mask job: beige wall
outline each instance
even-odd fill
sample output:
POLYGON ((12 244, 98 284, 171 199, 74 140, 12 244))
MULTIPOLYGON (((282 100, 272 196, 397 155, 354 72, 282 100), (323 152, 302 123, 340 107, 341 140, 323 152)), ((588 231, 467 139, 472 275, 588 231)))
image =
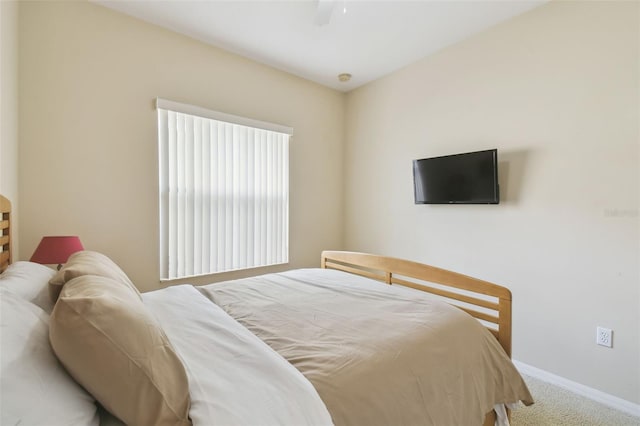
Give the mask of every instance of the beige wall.
MULTIPOLYGON (((158 184, 155 98, 159 97, 192 104, 224 112, 293 127, 294 135, 290 150, 290 265, 263 269, 265 271, 318 265, 321 249, 342 246, 342 165, 344 94, 320 86, 93 4, 81 2, 23 2, 20 6, 19 44, 20 84, 20 162, 19 185, 22 210, 20 233, 20 259, 28 258, 43 235, 78 234, 86 247, 106 253, 122 266, 142 291, 160 287, 158 268, 158 184)), ((188 281, 202 284, 243 274, 228 274, 188 281)))
POLYGON ((639 4, 635 2, 553 2, 422 60, 402 70, 348 94, 346 128, 346 248, 403 257, 448 268, 509 286, 514 296, 514 359, 636 403, 640 403, 639 138, 639 4), (498 206, 413 205, 412 159, 498 147, 502 200, 498 206), (614 329, 614 349, 608 349, 594 344, 597 324, 614 329))
POLYGON ((18 215, 18 112, 18 3, 11 1, 0 1, 0 193, 13 201, 12 205, 13 211, 14 228, 13 233, 14 241, 12 242, 13 250, 18 250, 18 235, 17 231, 18 215))

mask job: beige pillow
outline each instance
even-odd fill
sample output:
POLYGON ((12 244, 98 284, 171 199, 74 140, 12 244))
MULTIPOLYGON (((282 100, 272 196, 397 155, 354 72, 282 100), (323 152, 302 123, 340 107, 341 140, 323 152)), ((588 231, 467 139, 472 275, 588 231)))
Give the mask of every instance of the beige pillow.
POLYGON ((191 425, 188 415, 190 406, 187 376, 183 365, 160 326, 137 295, 110 278, 87 275, 73 279, 65 284, 50 319, 50 341, 55 353, 68 372, 110 412, 128 425, 191 425))
POLYGON ((121 268, 108 257, 106 255, 92 251, 85 250, 77 252, 70 256, 66 264, 53 276, 49 282, 49 293, 52 300, 55 303, 65 283, 80 276, 87 275, 95 275, 110 278, 129 287, 141 298, 138 290, 121 268))

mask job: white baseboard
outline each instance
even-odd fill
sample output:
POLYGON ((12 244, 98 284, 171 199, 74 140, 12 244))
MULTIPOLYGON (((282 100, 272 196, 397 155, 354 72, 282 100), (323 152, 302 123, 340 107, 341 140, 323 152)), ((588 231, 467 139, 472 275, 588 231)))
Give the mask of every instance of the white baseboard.
POLYGON ((515 360, 513 362, 517 369, 523 374, 528 375, 540 380, 557 386, 610 407, 634 416, 640 417, 640 405, 581 384, 556 375, 541 369, 540 369, 515 360))

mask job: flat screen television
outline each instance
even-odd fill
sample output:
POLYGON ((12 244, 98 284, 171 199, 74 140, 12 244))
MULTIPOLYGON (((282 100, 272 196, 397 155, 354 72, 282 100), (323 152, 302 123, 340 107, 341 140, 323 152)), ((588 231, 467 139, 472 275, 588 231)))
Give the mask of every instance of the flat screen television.
POLYGON ((498 168, 497 149, 481 151, 413 160, 414 192, 415 204, 499 204, 498 168))

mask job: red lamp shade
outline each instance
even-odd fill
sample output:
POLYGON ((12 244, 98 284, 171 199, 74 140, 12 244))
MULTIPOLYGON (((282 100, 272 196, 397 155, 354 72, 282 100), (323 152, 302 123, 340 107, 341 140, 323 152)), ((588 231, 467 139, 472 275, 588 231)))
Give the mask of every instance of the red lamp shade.
POLYGON ((66 262, 71 254, 84 249, 79 237, 75 236, 44 236, 29 261, 43 264, 62 264, 66 262))

